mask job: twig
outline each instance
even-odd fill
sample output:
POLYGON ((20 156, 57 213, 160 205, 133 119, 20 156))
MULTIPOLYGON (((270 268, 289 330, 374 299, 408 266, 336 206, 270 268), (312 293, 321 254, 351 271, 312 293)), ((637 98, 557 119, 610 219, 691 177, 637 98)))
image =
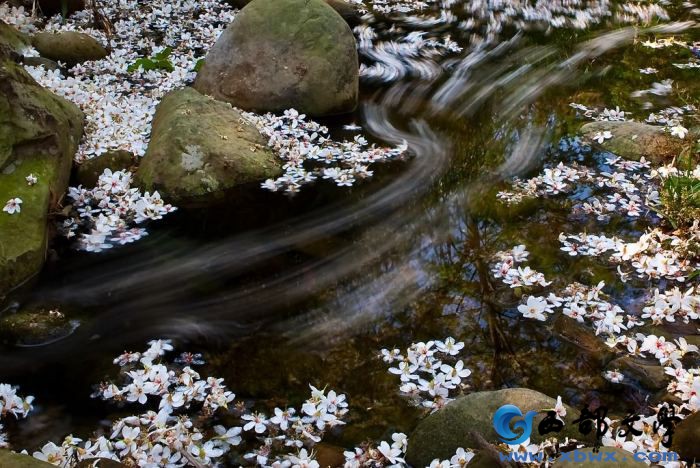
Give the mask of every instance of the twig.
POLYGON ((501 452, 498 451, 495 446, 494 446, 487 441, 478 433, 473 431, 469 431, 469 435, 476 443, 477 447, 489 457, 493 462, 497 466, 503 468, 510 468, 515 466, 514 464, 501 459, 501 452))
POLYGON ((180 449, 179 452, 196 468, 207 468, 203 465, 198 461, 186 450, 180 449))

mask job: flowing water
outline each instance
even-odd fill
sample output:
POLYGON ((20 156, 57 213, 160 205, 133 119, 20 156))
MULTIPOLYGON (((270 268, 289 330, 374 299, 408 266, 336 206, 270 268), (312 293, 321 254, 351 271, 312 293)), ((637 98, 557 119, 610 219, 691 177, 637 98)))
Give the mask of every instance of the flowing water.
MULTIPOLYGON (((11 299, 23 307, 56 307, 81 323, 70 336, 43 346, 7 347, 0 355, 2 379, 37 397, 37 411, 12 429, 13 446, 31 448, 71 432, 82 437, 114 415, 115 407, 90 398, 92 385, 114 376, 113 357, 125 350, 141 350, 148 339, 174 338, 177 349, 203 353, 207 362, 202 374, 221 376, 240 399, 255 400, 262 408, 298 403, 308 396, 308 383, 348 394, 350 405, 348 424, 328 440, 345 447, 398 430, 409 432, 423 413, 398 395, 398 381, 377 357, 378 349, 451 336, 465 341, 464 361, 472 371, 469 391, 526 386, 579 405, 597 400, 616 410, 639 409, 652 394, 636 385, 614 386, 603 379, 601 363, 553 331, 551 324, 524 319, 516 311, 519 299, 492 279, 488 270, 492 253, 523 243, 531 251, 532 267, 561 282, 614 283, 614 271, 591 262, 575 261, 559 250, 558 233, 584 231, 558 204, 540 201, 511 209, 497 202, 496 194, 512 176, 529 176, 540 171, 545 161, 576 156, 556 149, 560 138, 575 134, 580 124, 569 102, 622 108, 644 119, 646 100, 630 98, 630 91, 649 87, 656 78, 639 74, 638 68, 653 66, 672 73, 678 87, 697 97, 698 70, 673 70, 665 52, 642 48, 637 41, 674 31, 688 40, 699 40, 688 6, 667 6, 673 20, 649 28, 620 25, 610 19, 584 30, 508 24, 474 44, 459 23, 474 17, 458 2, 448 8, 434 6, 431 15, 392 14, 391 18, 366 19, 386 45, 363 51, 363 62, 385 64, 362 83, 362 102, 356 114, 326 122, 335 136, 352 138, 342 125, 356 121, 375 141, 394 144, 407 140, 410 157, 375 167, 375 177, 350 189, 320 183, 293 197, 256 190, 234 195, 218 207, 183 210, 152 226, 150 236, 135 244, 99 254, 79 253, 59 248, 38 281, 11 299), (387 50, 409 31, 424 31, 427 39, 449 37, 463 47, 462 51, 393 55, 387 50)), ((631 301, 642 290, 616 284, 609 293, 622 302, 631 301)), ((622 223, 604 226, 610 232, 635 231, 635 224, 622 223)), ((683 103, 669 97, 654 100, 655 109, 683 103)))

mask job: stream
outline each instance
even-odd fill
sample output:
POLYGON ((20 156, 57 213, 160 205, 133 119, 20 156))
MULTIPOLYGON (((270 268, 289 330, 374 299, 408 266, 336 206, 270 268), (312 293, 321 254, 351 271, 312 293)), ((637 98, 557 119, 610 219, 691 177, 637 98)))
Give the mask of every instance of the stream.
MULTIPOLYGON (((574 101, 601 108, 618 106, 642 121, 650 111, 687 103, 683 97, 699 97, 698 69, 673 69, 667 52, 641 47, 640 40, 671 35, 690 42, 700 40, 693 8, 679 3, 663 5, 671 18, 630 25, 607 16, 583 29, 556 27, 496 8, 489 15, 476 11, 478 2, 432 2, 423 11, 367 14, 356 32, 365 69, 359 109, 352 115, 323 120, 334 137, 351 139, 357 132, 344 127, 354 122, 370 140, 383 144, 409 144, 406 158, 373 166, 374 177, 349 189, 320 181, 291 196, 259 190, 233 197, 214 207, 180 210, 149 227, 150 235, 137 243, 95 254, 73 251, 59 244, 38 280, 11 298, 15 306, 57 308, 79 324, 67 337, 41 346, 6 346, 0 354, 1 378, 36 397, 35 410, 27 420, 9 424, 13 446, 32 449, 70 433, 83 437, 127 410, 90 398, 95 385, 116 375, 111 360, 125 350, 141 350, 149 339, 170 338, 178 350, 203 354, 202 374, 222 377, 238 397, 269 411, 277 405, 301 403, 308 395, 308 385, 331 388, 349 397, 347 424, 323 440, 345 448, 369 439, 384 440, 394 431, 409 433, 426 413, 398 395, 398 381, 378 356, 380 350, 451 336, 466 343, 461 357, 472 371, 466 392, 524 386, 564 400, 576 408, 595 401, 607 405, 616 414, 639 410, 660 396, 634 383, 615 386, 603 378, 603 364, 588 351, 562 337, 553 323, 528 320, 516 311, 521 300, 490 275, 493 254, 523 243, 528 248, 532 267, 561 284, 607 282, 609 295, 621 304, 633 304, 644 292, 644 283, 618 283, 613 267, 571 257, 560 250, 559 233, 593 231, 638 233, 646 228, 642 221, 618 220, 603 225, 571 218, 565 206, 545 200, 510 208, 495 197, 513 177, 533 177, 549 162, 579 160, 582 156, 559 142, 574 136, 584 121, 569 104, 574 101), (632 91, 649 87, 662 76, 673 78, 678 93, 648 99, 631 97, 632 91), (436 47, 428 42, 448 39, 459 47, 436 47), (659 76, 640 75, 638 69, 654 66, 659 76), (369 26, 374 32, 372 46, 362 40, 369 26), (419 45, 408 43, 410 31, 420 35, 419 45)), ((581 10, 595 17, 599 8, 614 9, 615 1, 581 10)))

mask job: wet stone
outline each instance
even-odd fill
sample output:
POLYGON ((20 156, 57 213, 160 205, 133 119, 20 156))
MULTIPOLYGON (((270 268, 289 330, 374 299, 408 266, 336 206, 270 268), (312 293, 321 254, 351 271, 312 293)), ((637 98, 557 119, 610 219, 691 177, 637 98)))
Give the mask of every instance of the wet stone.
MULTIPOLYGON (((498 408, 507 404, 515 405, 525 414, 529 411, 537 411, 532 423, 531 442, 537 443, 546 438, 538 434, 537 427, 546 414, 542 410, 554 408, 556 399, 534 390, 523 388, 510 388, 494 391, 485 391, 473 393, 456 399, 441 409, 422 420, 410 436, 406 459, 412 466, 428 466, 434 458, 449 459, 461 447, 475 447, 479 443, 472 437, 471 432, 479 433, 488 443, 497 444, 501 442, 493 426, 493 417, 498 408)), ((566 437, 579 439, 583 437, 575 425, 567 424, 561 432, 557 433, 558 438, 566 437)), ((576 410, 566 405, 567 415, 579 414, 576 410)))
POLYGON ((664 368, 650 360, 636 358, 629 356, 624 356, 609 362, 606 370, 619 370, 626 378, 630 378, 640 383, 643 387, 653 390, 665 389, 669 381, 668 377, 665 373, 664 368))
POLYGON ((100 175, 102 175, 105 169, 109 169, 113 171, 118 171, 128 169, 135 164, 136 159, 133 154, 128 151, 122 150, 112 150, 95 157, 87 160, 81 163, 77 166, 75 176, 76 182, 84 187, 93 187, 96 185, 100 175))
POLYGON ((670 161, 681 154, 685 146, 685 141, 664 131, 663 127, 628 121, 623 122, 609 121, 587 123, 581 128, 581 132, 586 140, 598 148, 610 152, 626 159, 640 160, 642 156, 653 163, 665 163, 670 161), (600 143, 592 139, 598 132, 610 131, 613 137, 600 143))
POLYGON ((4 342, 12 345, 25 346, 35 346, 50 343, 69 335, 75 329, 77 322, 69 320, 64 314, 56 310, 41 310, 31 311, 21 311, 5 313, 0 318, 0 338, 4 342))

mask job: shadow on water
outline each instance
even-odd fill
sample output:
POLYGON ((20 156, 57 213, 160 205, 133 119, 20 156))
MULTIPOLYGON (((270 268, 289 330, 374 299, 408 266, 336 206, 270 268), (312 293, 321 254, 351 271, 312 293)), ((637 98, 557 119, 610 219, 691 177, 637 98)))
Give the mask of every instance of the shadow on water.
MULTIPOLYGON (((90 386, 109 375, 112 356, 126 349, 140 350, 147 340, 157 337, 175 338, 182 350, 203 351, 209 363, 206 371, 223 376, 239 396, 296 402, 308 392, 306 384, 329 385, 348 394, 355 414, 342 435, 342 442, 353 443, 370 436, 378 437, 396 427, 408 431, 420 413, 395 396, 397 384, 376 355, 378 348, 453 335, 467 342, 466 365, 474 370, 472 386, 476 390, 523 384, 576 403, 615 394, 601 377, 600 363, 586 362, 577 349, 555 338, 550 329, 521 319, 512 311, 518 302, 500 297, 488 276, 489 254, 515 244, 555 239, 565 219, 518 213, 494 214, 495 188, 502 180, 539 168, 553 141, 571 130, 566 108, 572 89, 597 76, 587 69, 591 60, 631 43, 640 32, 633 28, 622 28, 588 37, 577 45, 538 44, 537 39, 520 32, 491 49, 478 48, 446 61, 439 71, 423 79, 406 77, 396 83, 366 86, 359 119, 366 133, 386 144, 408 143, 410 158, 375 168, 374 180, 346 191, 321 183, 293 199, 275 193, 240 194, 217 208, 182 211, 152 228, 151 235, 140 243, 100 255, 62 252, 61 260, 50 265, 22 302, 54 306, 83 317, 81 326, 70 336, 49 346, 7 349, 0 357, 3 379, 23 385, 23 392, 36 394, 40 412, 21 428, 21 446, 33 446, 45 438, 88 429, 109 415, 108 405, 89 401, 90 386), (548 224, 552 227, 544 234, 536 229, 548 224)), ((650 33, 681 31, 692 25, 681 23, 650 28, 650 33)), ((631 402, 639 396, 630 389, 613 397, 631 402)), ((538 255, 546 246, 528 245, 538 255)), ((544 260, 556 254, 542 252, 544 260)))

